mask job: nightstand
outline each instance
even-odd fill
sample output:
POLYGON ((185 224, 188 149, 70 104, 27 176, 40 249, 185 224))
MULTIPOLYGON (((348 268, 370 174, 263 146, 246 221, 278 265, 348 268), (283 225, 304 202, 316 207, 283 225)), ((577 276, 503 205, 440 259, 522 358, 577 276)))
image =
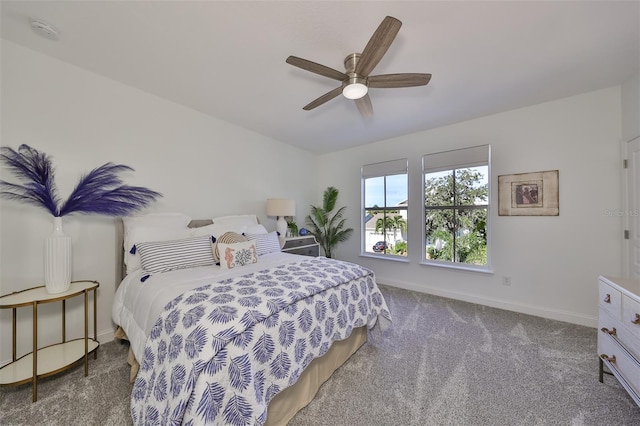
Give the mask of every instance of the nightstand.
POLYGON ((308 236, 290 237, 281 239, 281 252, 315 257, 320 255, 320 249, 318 244, 313 235, 306 235, 308 236))
POLYGON ((74 281, 66 292, 54 294, 49 294, 43 286, 16 292, 0 297, 0 309, 12 309, 12 361, 0 369, 0 385, 17 385, 32 382, 33 402, 37 401, 37 379, 61 372, 69 368, 78 361, 84 360, 85 377, 88 375, 88 357, 90 353, 94 353, 94 359, 97 355, 97 349, 99 345, 96 334, 96 290, 100 284, 95 281, 74 281), (61 342, 50 346, 38 348, 38 305, 60 301, 62 305, 62 329, 61 342), (17 308, 31 307, 33 318, 33 351, 18 358, 16 350, 17 326, 16 328, 17 308), (66 300, 82 295, 84 300, 84 337, 71 340, 66 340, 66 300), (93 292, 93 339, 88 336, 89 312, 89 292, 93 292))

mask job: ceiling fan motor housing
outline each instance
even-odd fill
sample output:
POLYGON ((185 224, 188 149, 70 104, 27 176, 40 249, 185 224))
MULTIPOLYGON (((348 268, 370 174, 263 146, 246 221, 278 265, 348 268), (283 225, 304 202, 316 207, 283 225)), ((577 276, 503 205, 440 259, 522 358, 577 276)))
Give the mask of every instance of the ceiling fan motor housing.
POLYGON ((349 99, 358 99, 366 95, 369 85, 368 79, 364 76, 361 76, 355 73, 356 65, 360 57, 360 53, 353 53, 345 57, 344 64, 348 78, 342 81, 343 96, 349 99), (343 89, 350 87, 346 91, 343 89))

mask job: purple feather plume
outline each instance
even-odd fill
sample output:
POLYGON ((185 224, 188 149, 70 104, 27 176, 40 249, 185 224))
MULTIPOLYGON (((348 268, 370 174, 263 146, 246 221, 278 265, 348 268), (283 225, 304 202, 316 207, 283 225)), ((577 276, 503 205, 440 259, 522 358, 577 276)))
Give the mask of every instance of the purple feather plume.
POLYGON ((23 184, 16 184, 0 180, 0 196, 44 208, 54 216, 58 215, 57 207, 58 201, 54 179, 54 170, 49 156, 23 144, 16 151, 8 147, 0 147, 0 160, 6 164, 8 170, 12 171, 23 184))
POLYGON ((97 214, 111 216, 127 216, 145 207, 163 195, 147 188, 124 185, 118 174, 127 171, 134 171, 130 166, 107 163, 93 170, 82 178, 62 207, 58 209, 59 200, 56 194, 53 169, 50 159, 47 155, 25 145, 21 145, 17 152, 7 147, 1 147, 2 152, 0 158, 17 177, 27 183, 22 185, 0 181, 0 196, 43 207, 54 216, 63 216, 73 213, 97 214))
POLYGON ((123 185, 118 173, 125 171, 134 171, 129 166, 106 163, 82 177, 70 196, 60 210, 60 217, 75 212, 113 216, 127 216, 145 207, 162 194, 146 188, 123 185))

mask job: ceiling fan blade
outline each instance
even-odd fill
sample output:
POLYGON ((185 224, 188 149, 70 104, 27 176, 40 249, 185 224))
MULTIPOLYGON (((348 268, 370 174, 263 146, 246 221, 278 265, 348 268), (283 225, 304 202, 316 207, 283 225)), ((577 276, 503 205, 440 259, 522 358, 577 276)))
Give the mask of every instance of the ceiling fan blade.
POLYGON ((368 76, 382 58, 390 46, 399 31, 402 24, 398 19, 387 16, 378 27, 365 47, 356 65, 355 73, 364 76, 368 76))
POLYGON ((431 78, 431 74, 423 73, 400 73, 398 74, 387 74, 372 76, 368 77, 369 87, 372 88, 396 88, 407 87, 422 86, 428 84, 431 78))
POLYGON ((363 97, 355 100, 356 106, 357 106, 359 111, 363 118, 368 118, 372 116, 373 114, 373 110, 371 100, 368 94, 363 97))
POLYGON ((310 110, 315 108, 319 106, 336 97, 342 93, 342 88, 341 86, 331 91, 326 93, 305 106, 302 110, 310 110))
POLYGON ((286 60, 286 62, 292 65, 305 70, 330 78, 337 80, 342 81, 348 78, 346 74, 326 66, 301 58, 293 56, 289 56, 286 60))

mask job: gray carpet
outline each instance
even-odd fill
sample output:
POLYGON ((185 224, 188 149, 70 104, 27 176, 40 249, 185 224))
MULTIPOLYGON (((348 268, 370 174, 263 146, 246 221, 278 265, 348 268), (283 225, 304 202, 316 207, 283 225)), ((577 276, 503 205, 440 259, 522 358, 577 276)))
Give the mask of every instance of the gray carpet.
MULTIPOLYGON (((640 425, 640 410, 612 376, 605 376, 605 384, 598 383, 598 364, 596 352, 596 329, 589 328, 388 287, 380 286, 394 318, 393 326, 383 335, 377 330, 370 334, 370 340, 323 385, 315 399, 290 422, 291 426, 317 425, 640 425)), ((31 403, 31 385, 0 388, 0 425, 130 425, 129 400, 131 386, 128 382, 127 347, 115 341, 100 346, 98 360, 90 359, 89 377, 84 378, 82 366, 39 382, 39 401, 31 403)))

